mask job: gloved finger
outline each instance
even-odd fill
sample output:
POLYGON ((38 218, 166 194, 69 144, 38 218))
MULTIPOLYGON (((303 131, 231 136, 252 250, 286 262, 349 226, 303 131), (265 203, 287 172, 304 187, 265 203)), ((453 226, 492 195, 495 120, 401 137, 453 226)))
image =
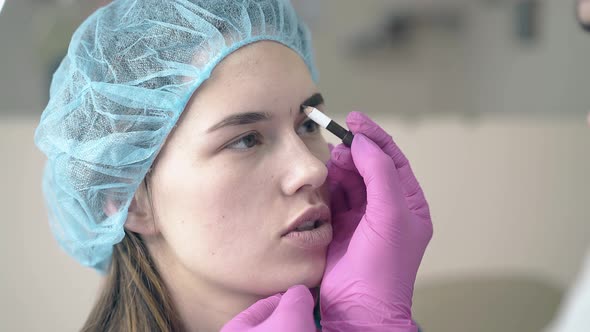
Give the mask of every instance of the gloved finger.
POLYGON ((330 162, 328 169, 328 180, 335 189, 333 198, 336 206, 344 206, 348 209, 363 206, 366 201, 366 193, 364 181, 356 169, 350 149, 341 144, 333 149, 330 162), (344 168, 349 167, 353 164, 354 170, 344 168))
POLYGON ((366 115, 361 112, 350 112, 346 119, 347 124, 349 128, 354 134, 361 133, 378 145, 384 152, 392 158, 397 169, 405 197, 407 198, 408 206, 412 211, 424 216, 429 215, 429 211, 424 194, 415 176, 407 159, 401 150, 395 143, 392 137, 366 115))
MULTIPOLYGON (((328 182, 330 197, 330 209, 333 215, 350 210, 348 203, 348 199, 345 192, 342 188, 339 183, 332 181, 328 182)), ((330 177, 331 168, 328 168, 328 177, 330 177)))
POLYGON ((348 197, 346 192, 341 185, 340 180, 346 177, 345 173, 348 172, 332 164, 332 160, 329 160, 327 165, 328 173, 326 181, 327 181, 330 195, 330 210, 332 211, 332 215, 348 211, 351 207, 350 208, 348 197))
POLYGON ((289 288, 283 295, 276 309, 272 315, 278 322, 289 322, 289 326, 285 325, 284 331, 316 331, 313 315, 314 301, 313 297, 309 289, 303 285, 296 285, 289 288), (297 317, 297 320, 292 319, 295 313, 297 317))
MULTIPOLYGON (((364 206, 367 202, 365 197, 356 202, 353 199, 352 204, 358 204, 351 207, 351 202, 348 193, 359 189, 365 192, 365 185, 361 177, 358 173, 352 174, 352 173, 347 176, 359 184, 353 185, 348 182, 352 189, 347 189, 340 183, 330 183, 330 208, 332 217, 333 235, 333 240, 331 244, 332 250, 339 244, 348 243, 349 240, 364 212, 364 206), (345 215, 353 211, 359 211, 358 218, 354 219, 350 217, 343 218, 339 217, 345 215)), ((328 169, 328 176, 338 167, 334 166, 328 169)), ((355 197, 353 193, 352 197, 355 197)))
POLYGON ((356 172, 356 167, 353 160, 352 160, 350 148, 343 144, 339 144, 331 150, 331 159, 335 165, 343 169, 356 172))
POLYGON ((279 304, 283 295, 277 294, 267 298, 259 300, 247 309, 236 316, 229 322, 225 324, 221 330, 221 332, 227 332, 242 331, 248 328, 252 328, 259 325, 271 316, 279 304))
MULTIPOLYGON (((353 159, 365 183, 367 194, 366 219, 371 220, 389 220, 393 219, 397 220, 397 216, 404 215, 407 209, 405 197, 401 188, 399 177, 393 161, 378 145, 370 140, 364 134, 360 133, 355 136, 351 147, 353 159)), ((371 225, 378 227, 378 231, 391 231, 391 226, 381 223, 378 225, 371 225)), ((388 234, 394 236, 394 234, 388 234)))
POLYGON ((291 286, 284 294, 277 294, 267 298, 258 301, 232 319, 232 320, 224 325, 220 332, 236 332, 249 331, 253 332, 274 331, 278 328, 282 331, 295 332, 303 331, 316 332, 313 314, 314 300, 310 290, 304 285, 291 286))
POLYGON ((393 140, 392 136, 390 135, 371 119, 368 116, 361 112, 354 111, 349 113, 346 119, 347 124, 349 128, 354 134, 361 133, 375 143, 387 154, 392 158, 398 170, 409 164, 407 159, 405 156, 393 140))

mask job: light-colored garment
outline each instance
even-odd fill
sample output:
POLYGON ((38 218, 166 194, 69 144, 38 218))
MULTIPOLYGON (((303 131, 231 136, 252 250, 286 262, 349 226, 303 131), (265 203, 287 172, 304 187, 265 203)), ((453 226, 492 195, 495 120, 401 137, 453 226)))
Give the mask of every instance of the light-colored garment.
POLYGON ((583 332, 590 331, 590 248, 586 254, 585 260, 582 268, 573 287, 569 291, 559 310, 557 315, 545 332, 583 332))

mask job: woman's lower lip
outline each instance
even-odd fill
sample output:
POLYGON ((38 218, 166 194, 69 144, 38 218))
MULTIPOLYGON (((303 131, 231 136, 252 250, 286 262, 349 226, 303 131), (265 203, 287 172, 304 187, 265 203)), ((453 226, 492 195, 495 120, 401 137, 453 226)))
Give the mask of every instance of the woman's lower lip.
POLYGON ((331 223, 324 223, 318 227, 312 230, 298 232, 296 231, 290 232, 283 236, 284 239, 295 246, 304 249, 313 249, 323 247, 327 247, 331 243, 333 236, 333 231, 331 223))

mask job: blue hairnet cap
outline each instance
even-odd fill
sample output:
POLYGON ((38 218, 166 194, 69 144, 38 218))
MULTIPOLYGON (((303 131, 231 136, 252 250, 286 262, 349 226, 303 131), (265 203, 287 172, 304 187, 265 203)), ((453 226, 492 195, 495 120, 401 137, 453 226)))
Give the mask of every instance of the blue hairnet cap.
POLYGON ((216 65, 228 55, 241 47, 260 40, 272 40, 287 46, 301 56, 317 82, 317 74, 312 57, 310 34, 287 0, 203 0, 117 0, 100 9, 83 22, 73 35, 66 55, 53 77, 50 89, 50 98, 35 133, 35 144, 49 157, 44 170, 43 189, 52 231, 63 249, 83 265, 92 267, 104 273, 109 265, 114 245, 123 239, 127 210, 136 191, 194 91, 208 78, 216 65), (107 200, 119 208, 116 213, 107 213, 105 207, 107 200))

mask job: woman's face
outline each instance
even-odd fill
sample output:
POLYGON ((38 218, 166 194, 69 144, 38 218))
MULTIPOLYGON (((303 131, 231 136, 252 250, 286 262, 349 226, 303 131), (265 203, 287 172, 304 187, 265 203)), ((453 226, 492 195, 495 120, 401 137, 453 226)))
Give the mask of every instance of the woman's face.
POLYGON ((221 289, 261 296, 267 296, 282 291, 295 284, 303 284, 311 288, 319 284, 324 272, 326 248, 301 249, 282 237, 287 226, 310 207, 329 206, 329 196, 326 182, 329 153, 328 146, 317 125, 300 113, 300 104, 318 91, 305 64, 295 52, 278 43, 263 41, 244 47, 230 55, 217 66, 208 80, 193 95, 176 127, 159 154, 150 176, 150 186, 156 235, 146 240, 161 270, 174 271, 175 278, 186 278, 221 289), (226 117, 245 112, 266 112, 271 118, 247 124, 229 125, 211 130, 226 117))

